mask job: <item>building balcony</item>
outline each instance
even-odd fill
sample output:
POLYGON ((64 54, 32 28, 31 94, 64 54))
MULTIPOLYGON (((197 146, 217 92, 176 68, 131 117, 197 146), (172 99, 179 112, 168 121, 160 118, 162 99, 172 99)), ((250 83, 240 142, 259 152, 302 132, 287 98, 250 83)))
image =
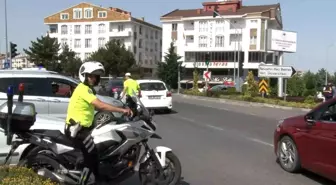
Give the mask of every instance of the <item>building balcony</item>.
POLYGON ((110 32, 109 35, 111 37, 128 37, 132 36, 132 32, 130 31, 125 31, 121 32, 110 32))

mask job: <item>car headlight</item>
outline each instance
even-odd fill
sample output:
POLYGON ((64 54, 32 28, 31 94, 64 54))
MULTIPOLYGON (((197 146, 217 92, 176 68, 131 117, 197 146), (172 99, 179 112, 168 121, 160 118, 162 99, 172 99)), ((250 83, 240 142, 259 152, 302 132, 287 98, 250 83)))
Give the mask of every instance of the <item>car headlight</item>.
POLYGON ((280 127, 281 125, 282 123, 283 125, 284 119, 282 119, 278 121, 277 127, 280 127))

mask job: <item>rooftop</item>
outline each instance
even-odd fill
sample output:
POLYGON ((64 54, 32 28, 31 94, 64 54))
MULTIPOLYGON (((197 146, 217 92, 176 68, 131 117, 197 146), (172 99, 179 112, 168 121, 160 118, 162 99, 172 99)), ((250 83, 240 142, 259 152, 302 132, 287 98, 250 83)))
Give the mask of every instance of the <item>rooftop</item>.
POLYGON ((263 16, 271 17, 275 17, 275 14, 269 13, 272 11, 271 10, 275 9, 280 8, 280 3, 276 4, 260 5, 248 6, 244 6, 242 5, 242 1, 238 0, 231 0, 233 1, 219 2, 206 2, 202 3, 203 7, 204 8, 192 9, 183 9, 185 10, 176 9, 162 16, 161 15, 161 20, 169 20, 174 19, 194 17, 213 16, 213 11, 215 10, 221 15, 243 15, 259 13, 264 15, 263 16))
POLYGON ((44 23, 46 24, 50 24, 72 22, 78 22, 99 21, 110 21, 121 20, 125 21, 129 20, 143 24, 157 29, 162 29, 162 28, 158 26, 145 21, 144 18, 136 18, 131 16, 131 12, 126 11, 119 8, 111 7, 106 8, 104 7, 85 2, 83 2, 67 8, 44 18, 44 23), (97 15, 98 10, 99 11, 107 11, 107 16, 103 18, 96 18, 95 16, 89 19, 72 19, 71 16, 73 14, 72 9, 77 8, 86 8, 84 7, 89 7, 94 8, 94 15, 97 15), (66 20, 60 20, 60 14, 64 13, 68 13, 70 18, 66 20))

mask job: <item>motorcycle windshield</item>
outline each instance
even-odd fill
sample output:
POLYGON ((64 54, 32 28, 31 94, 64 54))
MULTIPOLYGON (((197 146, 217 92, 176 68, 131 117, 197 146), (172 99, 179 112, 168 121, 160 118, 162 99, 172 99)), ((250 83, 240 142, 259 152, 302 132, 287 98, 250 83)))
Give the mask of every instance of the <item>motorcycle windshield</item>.
POLYGON ((135 92, 133 89, 133 96, 136 100, 136 102, 140 105, 143 112, 143 115, 149 118, 150 116, 150 114, 147 108, 144 106, 139 97, 135 92))

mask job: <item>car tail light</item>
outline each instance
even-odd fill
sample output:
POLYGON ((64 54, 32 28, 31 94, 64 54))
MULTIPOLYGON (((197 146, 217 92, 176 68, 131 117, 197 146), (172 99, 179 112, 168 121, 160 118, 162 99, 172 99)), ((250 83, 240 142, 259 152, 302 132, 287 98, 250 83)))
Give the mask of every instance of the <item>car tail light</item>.
POLYGON ((172 95, 172 93, 168 91, 167 90, 166 97, 171 97, 172 95))
POLYGON ((112 88, 112 92, 117 92, 118 90, 118 88, 112 88))

